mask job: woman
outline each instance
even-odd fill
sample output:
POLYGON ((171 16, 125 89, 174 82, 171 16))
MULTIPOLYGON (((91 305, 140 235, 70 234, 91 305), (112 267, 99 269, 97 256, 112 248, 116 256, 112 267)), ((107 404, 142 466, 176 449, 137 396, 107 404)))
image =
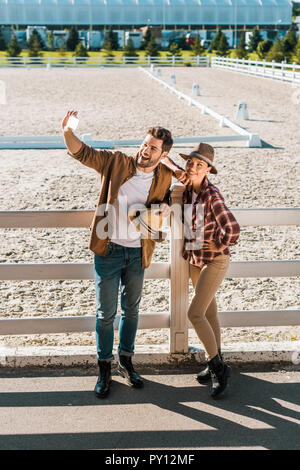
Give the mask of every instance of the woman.
POLYGON ((207 174, 217 174, 217 170, 213 164, 214 156, 214 148, 205 143, 201 143, 189 155, 181 154, 179 155, 186 160, 186 171, 189 182, 183 194, 183 200, 185 232, 183 251, 183 256, 189 263, 190 274, 195 292, 188 311, 188 317, 205 349, 207 362, 207 368, 197 375, 197 379, 202 385, 212 379, 212 387, 211 396, 216 399, 226 388, 230 370, 229 366, 224 363, 221 354, 221 332, 218 317, 215 295, 224 278, 229 265, 230 257, 229 247, 237 243, 240 232, 240 227, 230 210, 226 207, 224 199, 216 186, 209 182, 207 174))

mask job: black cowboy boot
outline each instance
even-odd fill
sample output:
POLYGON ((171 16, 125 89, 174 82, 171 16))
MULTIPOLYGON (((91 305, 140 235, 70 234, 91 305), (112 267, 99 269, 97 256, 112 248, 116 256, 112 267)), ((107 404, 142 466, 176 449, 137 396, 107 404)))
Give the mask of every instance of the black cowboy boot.
POLYGON ((99 370, 99 375, 94 391, 97 398, 105 398, 109 394, 111 379, 111 362, 103 361, 98 360, 99 370))
MULTIPOLYGON (((207 363, 207 367, 204 370, 199 372, 196 377, 196 380, 201 384, 207 384, 211 379, 211 375, 208 364, 207 363)), ((223 361, 223 358, 221 354, 221 349, 218 349, 219 356, 222 361, 223 361)))
POLYGON ((219 355, 217 355, 208 362, 209 369, 211 374, 212 382, 211 397, 216 398, 225 390, 230 373, 230 367, 226 364, 220 359, 219 355))
POLYGON ((118 368, 117 370, 118 374, 125 378, 127 383, 131 386, 135 388, 139 388, 143 387, 144 384, 142 378, 136 373, 132 364, 131 357, 132 356, 120 355, 119 357, 118 368))

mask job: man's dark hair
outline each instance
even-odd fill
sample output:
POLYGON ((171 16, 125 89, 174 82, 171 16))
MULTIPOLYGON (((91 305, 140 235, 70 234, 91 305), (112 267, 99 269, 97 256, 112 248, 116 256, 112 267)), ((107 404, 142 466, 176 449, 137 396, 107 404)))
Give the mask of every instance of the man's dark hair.
POLYGON ((168 153, 171 148, 172 148, 173 142, 172 136, 170 131, 162 127, 158 126, 149 129, 147 133, 152 135, 154 137, 163 141, 162 146, 162 150, 163 152, 167 151, 168 153))

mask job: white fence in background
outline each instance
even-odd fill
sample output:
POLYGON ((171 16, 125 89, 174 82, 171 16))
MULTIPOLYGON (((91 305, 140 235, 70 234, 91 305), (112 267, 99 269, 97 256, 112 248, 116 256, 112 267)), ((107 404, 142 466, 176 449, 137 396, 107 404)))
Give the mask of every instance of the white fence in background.
POLYGON ((212 57, 211 62, 212 67, 232 70, 236 72, 269 78, 285 81, 300 85, 300 66, 295 63, 291 64, 284 62, 278 63, 274 61, 271 62, 254 60, 240 59, 236 59, 225 57, 212 57))
MULTIPOLYGON (((66 145, 62 136, 39 136, 0 136, 0 149, 66 149, 66 145)), ((91 134, 83 134, 79 137, 83 142, 96 148, 109 149, 131 147, 138 147, 142 144, 142 139, 110 140, 104 141, 94 140, 91 134)), ((193 147, 195 143, 202 141, 209 142, 220 142, 225 139, 221 136, 200 136, 196 137, 174 138, 174 148, 180 147, 184 144, 185 147, 193 147)), ((246 136, 231 136, 231 140, 248 142, 249 137, 245 135, 246 136)))
MULTIPOLYGON (((182 239, 174 236, 182 231, 182 223, 171 213, 170 222, 170 263, 152 263, 146 271, 146 279, 170 279, 170 307, 169 312, 150 313, 140 313, 139 329, 158 328, 170 328, 170 353, 188 353, 188 327, 187 312, 189 300, 188 265, 181 255, 182 239)), ((56 317, 50 317, 0 318, 0 335, 11 335, 59 333, 72 332, 93 331, 95 327, 95 315, 56 317)), ((94 211, 72 211, 8 211, 0 212, 0 228, 71 228, 90 227, 94 211)), ((93 279, 93 264, 85 263, 62 263, 41 264, 1 263, 0 268, 0 280, 39 280, 93 279)), ((220 326, 233 327, 289 325, 300 325, 300 310, 295 309, 273 311, 268 310, 256 311, 234 311, 220 312, 220 326)), ((290 260, 274 261, 265 260, 261 261, 232 261, 227 274, 227 278, 264 277, 287 277, 300 275, 300 260, 290 260)), ((238 209, 232 210, 241 226, 283 225, 300 225, 300 208, 281 208, 279 209, 238 209)), ((172 196, 172 204, 177 204, 181 202, 183 185, 175 185, 172 196)), ((118 315, 114 327, 118 327, 119 317, 118 315)))
POLYGON ((32 57, 0 57, 0 67, 36 68, 40 68, 43 67, 48 69, 60 67, 70 68, 83 67, 135 67, 139 66, 144 67, 148 67, 152 64, 159 66, 170 66, 174 67, 179 66, 183 66, 204 67, 209 66, 209 56, 174 56, 165 56, 153 57, 149 56, 131 57, 125 57, 117 56, 107 57, 95 56, 86 58, 78 57, 69 57, 65 56, 55 57, 40 57, 36 58, 32 57))
POLYGON ((260 138, 258 134, 251 133, 234 123, 226 116, 220 114, 211 109, 209 106, 201 104, 197 99, 192 98, 192 96, 187 95, 177 89, 174 85, 167 82, 158 77, 141 67, 140 70, 152 79, 156 81, 173 93, 180 99, 185 100, 190 106, 194 106, 200 109, 201 113, 210 115, 218 121, 220 127, 229 127, 239 135, 213 136, 208 136, 203 138, 204 142, 221 141, 227 142, 234 141, 244 141, 248 147, 258 148, 263 146, 262 145, 260 138))

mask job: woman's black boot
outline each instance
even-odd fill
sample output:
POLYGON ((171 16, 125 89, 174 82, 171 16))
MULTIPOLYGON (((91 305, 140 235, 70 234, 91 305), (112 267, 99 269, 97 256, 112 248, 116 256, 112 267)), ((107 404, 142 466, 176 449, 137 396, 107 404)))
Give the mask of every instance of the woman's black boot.
MULTIPOLYGON (((211 379, 211 375, 208 364, 207 365, 207 366, 204 370, 199 372, 196 377, 196 380, 201 384, 207 384, 211 379)), ((222 361, 223 361, 223 359, 221 353, 221 349, 218 349, 219 356, 222 361)))
POLYGON ((227 384, 230 373, 230 367, 222 361, 218 354, 212 359, 208 363, 209 368, 211 375, 212 381, 211 398, 217 398, 226 388, 227 384))

